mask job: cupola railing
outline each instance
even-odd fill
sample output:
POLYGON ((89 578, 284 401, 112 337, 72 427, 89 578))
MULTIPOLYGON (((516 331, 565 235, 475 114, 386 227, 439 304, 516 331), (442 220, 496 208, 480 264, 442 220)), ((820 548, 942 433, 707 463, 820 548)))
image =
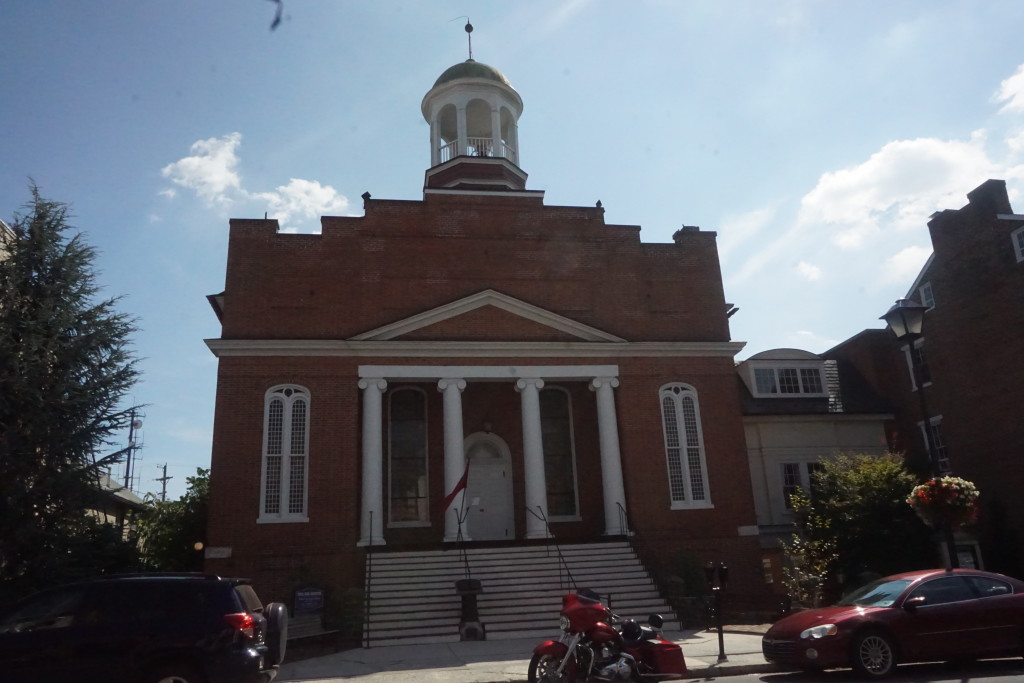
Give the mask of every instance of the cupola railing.
POLYGON ((443 145, 439 149, 439 163, 444 163, 460 155, 483 157, 500 157, 509 159, 514 163, 518 164, 516 150, 501 140, 496 146, 493 139, 488 137, 468 137, 466 143, 465 150, 460 152, 459 147, 459 142, 455 140, 443 145))

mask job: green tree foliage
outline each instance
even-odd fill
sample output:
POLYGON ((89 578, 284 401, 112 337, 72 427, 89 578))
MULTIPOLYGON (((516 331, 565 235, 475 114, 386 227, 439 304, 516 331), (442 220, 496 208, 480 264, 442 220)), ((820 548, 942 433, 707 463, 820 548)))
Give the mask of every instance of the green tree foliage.
POLYGON ((790 559, 791 572, 803 568, 806 575, 819 577, 825 599, 836 598, 837 589, 847 590, 863 583, 870 578, 932 566, 937 562, 935 542, 931 531, 917 516, 906 502, 906 497, 918 481, 906 469, 900 456, 844 455, 821 460, 822 467, 813 474, 810 497, 794 496, 796 532, 785 550, 790 559))
POLYGON ((131 411, 120 404, 138 376, 128 337, 135 331, 133 319, 117 311, 118 298, 99 300, 93 267, 95 252, 68 224, 68 206, 42 198, 34 185, 31 200, 10 224, 14 235, 0 234, 0 601, 38 587, 84 575, 119 568, 131 563, 131 549, 124 546, 119 534, 87 515, 86 510, 95 503, 99 472, 123 457, 123 450, 100 455, 111 447, 114 435, 127 425, 131 411))
POLYGON ((205 545, 209 490, 209 469, 197 469, 196 476, 187 478, 187 491, 179 500, 164 502, 149 500, 150 509, 139 524, 139 532, 146 568, 162 571, 201 571, 203 567, 203 557, 202 546, 196 547, 197 542, 205 545))
POLYGON ((801 491, 796 491, 790 498, 798 529, 789 542, 783 542, 782 547, 789 564, 783 568, 784 585, 795 606, 808 607, 818 607, 823 604, 828 578, 834 574, 838 561, 835 539, 831 531, 831 520, 820 510, 815 509, 810 499, 801 491))

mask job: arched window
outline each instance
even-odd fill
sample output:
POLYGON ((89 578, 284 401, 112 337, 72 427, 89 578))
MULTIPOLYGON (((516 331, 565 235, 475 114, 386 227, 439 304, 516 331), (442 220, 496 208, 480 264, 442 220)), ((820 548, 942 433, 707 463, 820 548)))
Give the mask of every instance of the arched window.
POLYGON ((427 402, 425 392, 419 388, 403 387, 390 392, 388 403, 389 409, 388 426, 389 484, 389 526, 421 526, 429 523, 428 505, 427 432, 427 402))
POLYGON ((545 388, 540 393, 540 409, 547 496, 548 515, 552 520, 565 519, 578 519, 578 503, 570 397, 565 390, 558 388, 545 388))
POLYGON ((659 393, 662 411, 663 425, 671 500, 671 507, 675 509, 712 507, 711 503, 697 395, 693 388, 684 384, 673 383, 662 387, 659 393))
POLYGON ((259 522, 308 522, 307 504, 308 460, 308 439, 310 412, 310 393, 302 387, 288 385, 275 387, 269 390, 265 397, 264 429, 259 522))

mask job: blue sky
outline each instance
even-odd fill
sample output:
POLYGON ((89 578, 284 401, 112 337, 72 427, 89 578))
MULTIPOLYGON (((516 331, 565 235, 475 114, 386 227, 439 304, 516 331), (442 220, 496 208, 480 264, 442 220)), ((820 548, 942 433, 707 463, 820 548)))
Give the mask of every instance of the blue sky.
POLYGON ((926 223, 931 212, 965 205, 966 193, 988 178, 1006 179, 1017 211, 1024 212, 1024 56, 1020 39, 1024 6, 1019 0, 850 2, 845 0, 518 0, 514 2, 284 0, 284 21, 271 32, 276 5, 266 0, 7 0, 1 4, 0 216, 7 220, 27 201, 30 176, 46 197, 72 203, 75 223, 99 251, 100 282, 140 323, 136 344, 144 376, 133 396, 146 407, 139 490, 159 492, 159 465, 168 464, 170 497, 183 493, 185 477, 209 463, 217 363, 202 339, 219 336, 218 324, 204 296, 223 290, 228 218, 278 216, 287 230, 317 231, 319 214, 360 215, 363 191, 380 198, 419 199, 429 158, 429 132, 418 107, 439 73, 467 57, 465 15, 472 20, 474 58, 503 70, 525 101, 519 131, 521 162, 531 189, 545 190, 547 205, 605 205, 607 222, 642 226, 643 241, 666 242, 683 223, 717 231, 727 299, 740 308, 731 321, 733 338, 748 343, 740 358, 781 346, 820 352, 869 326, 908 288, 930 252, 926 223))

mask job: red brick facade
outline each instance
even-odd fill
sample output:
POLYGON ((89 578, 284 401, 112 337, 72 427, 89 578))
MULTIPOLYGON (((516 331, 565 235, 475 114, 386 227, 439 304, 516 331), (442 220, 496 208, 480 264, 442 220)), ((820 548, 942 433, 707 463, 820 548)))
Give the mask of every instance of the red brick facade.
MULTIPOLYGON (((643 244, 637 227, 606 225, 601 208, 545 207, 537 197, 478 194, 428 194, 423 202, 367 200, 364 218, 324 218, 322 235, 280 234, 274 220, 232 220, 220 338, 211 343, 220 357, 212 466, 209 544, 214 550, 207 566, 211 571, 252 576, 268 599, 287 599, 291 590, 312 579, 336 590, 362 585, 363 551, 359 546, 362 412, 358 367, 367 365, 520 366, 618 366, 616 406, 628 521, 645 555, 658 566, 682 549, 731 564, 736 588, 752 594, 761 591, 755 521, 733 360, 739 345, 730 342, 714 234, 693 229, 678 232, 674 244, 643 244), (310 394, 308 523, 258 524, 266 391, 282 383, 303 386, 310 394), (670 382, 684 382, 697 390, 712 509, 671 510, 659 388, 670 382), (489 304, 420 325, 381 341, 365 334, 489 289, 624 341, 593 341, 535 318, 489 304), (301 354, 279 350, 297 339, 308 346, 301 354), (471 351, 470 356, 435 348, 439 343, 471 351), (254 349, 250 342, 267 343, 278 350, 254 349)), ((567 389, 572 403, 580 521, 551 523, 558 541, 595 540, 605 531, 595 396, 584 381, 547 383, 567 389)), ((462 396, 464 430, 467 435, 489 426, 512 450, 515 529, 524 530, 521 400, 510 382, 469 382, 462 396)), ((430 505, 444 496, 442 398, 435 381, 419 382, 427 397, 430 505)), ((443 543, 439 513, 428 528, 385 528, 387 549, 443 543)))
POLYGON ((492 475, 500 462, 500 484, 472 483, 486 496, 473 499, 480 542, 543 542, 549 531, 558 542, 594 540, 630 532, 652 569, 665 575, 681 550, 730 565, 734 590, 752 595, 765 592, 733 357, 743 346, 731 341, 714 233, 683 227, 669 244, 642 244, 639 227, 605 224, 603 208, 544 206, 543 193, 525 189, 526 174, 519 168, 517 121, 523 102, 498 70, 470 60, 446 71, 424 98, 421 109, 430 126, 431 160, 422 201, 378 200, 364 194, 364 217, 324 217, 319 235, 281 234, 274 220, 231 220, 225 291, 210 299, 222 323, 221 337, 208 343, 220 359, 212 461, 208 570, 252 577, 267 600, 288 600, 292 590, 313 582, 336 592, 362 587, 365 552, 450 545, 460 533, 454 517, 438 505, 469 463, 492 475), (545 495, 562 512, 544 526, 545 495), (482 456, 478 442, 501 452, 482 456), (671 447, 666 445, 665 419, 671 423, 671 447))

